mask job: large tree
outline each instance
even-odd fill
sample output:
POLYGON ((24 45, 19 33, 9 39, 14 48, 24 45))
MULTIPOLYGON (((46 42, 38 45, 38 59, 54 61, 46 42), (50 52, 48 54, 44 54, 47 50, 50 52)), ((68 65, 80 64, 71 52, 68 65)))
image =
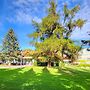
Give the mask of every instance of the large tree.
POLYGON ((4 55, 6 60, 11 60, 18 59, 21 54, 20 52, 19 45, 18 41, 13 29, 10 29, 6 35, 3 41, 3 44, 2 51, 4 55))
POLYGON ((79 10, 80 9, 78 5, 71 9, 68 9, 67 5, 65 3, 64 8, 64 15, 62 16, 60 16, 64 18, 60 18, 59 12, 58 14, 57 11, 57 5, 54 0, 50 0, 49 5, 50 5, 48 10, 48 14, 47 16, 43 18, 41 23, 36 23, 38 22, 33 21, 33 24, 36 30, 36 31, 29 36, 33 38, 32 44, 35 45, 37 52, 38 50, 39 55, 44 56, 48 62, 49 67, 51 65, 51 61, 54 60, 59 60, 63 61, 64 54, 68 56, 72 61, 75 60, 78 53, 79 47, 75 45, 73 41, 70 38, 71 34, 75 29, 76 27, 81 28, 83 25, 85 21, 86 20, 79 19, 75 20, 75 16, 76 14, 79 10), (62 21, 63 23, 60 22, 60 19, 64 21, 62 21))

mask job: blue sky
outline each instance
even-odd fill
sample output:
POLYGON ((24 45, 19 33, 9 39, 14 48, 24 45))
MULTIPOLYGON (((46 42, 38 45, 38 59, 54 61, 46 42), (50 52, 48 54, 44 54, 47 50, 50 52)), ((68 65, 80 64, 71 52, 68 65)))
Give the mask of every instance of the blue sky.
MULTIPOLYGON (((27 37, 29 36, 26 36, 34 31, 34 29, 31 22, 32 20, 33 19, 38 22, 41 22, 41 19, 45 16, 47 11, 46 12, 46 8, 48 8, 48 1, 50 0, 0 0, 0 46, 2 43, 3 39, 5 35, 11 27, 12 28, 13 28, 15 32, 17 37, 18 37, 18 39, 20 46, 21 49, 25 49, 27 48, 34 49, 34 47, 30 46, 29 42, 30 42, 31 39, 27 37)), ((87 20, 87 21, 83 28, 80 30, 77 28, 72 34, 71 38, 75 40, 88 39, 90 39, 90 37, 87 32, 90 32, 90 0, 56 0, 57 4, 58 4, 58 8, 56 9, 60 10, 61 13, 59 14, 62 14, 62 10, 64 3, 67 3, 69 7, 72 7, 78 4, 80 5, 81 9, 78 13, 75 18, 77 19, 78 18, 82 18, 86 20, 87 20)))

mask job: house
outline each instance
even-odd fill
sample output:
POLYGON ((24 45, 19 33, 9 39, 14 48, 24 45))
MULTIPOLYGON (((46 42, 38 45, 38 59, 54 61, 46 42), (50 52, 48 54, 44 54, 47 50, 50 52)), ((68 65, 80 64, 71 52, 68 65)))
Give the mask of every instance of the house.
POLYGON ((90 60, 90 52, 89 48, 83 48, 79 53, 78 60, 90 60))

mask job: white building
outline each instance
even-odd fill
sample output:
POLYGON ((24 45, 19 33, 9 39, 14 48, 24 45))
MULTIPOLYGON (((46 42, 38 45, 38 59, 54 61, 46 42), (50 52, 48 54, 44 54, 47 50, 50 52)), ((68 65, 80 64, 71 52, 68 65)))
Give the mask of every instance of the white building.
POLYGON ((90 60, 90 50, 89 50, 86 48, 82 49, 79 53, 79 55, 78 59, 81 60, 90 60))

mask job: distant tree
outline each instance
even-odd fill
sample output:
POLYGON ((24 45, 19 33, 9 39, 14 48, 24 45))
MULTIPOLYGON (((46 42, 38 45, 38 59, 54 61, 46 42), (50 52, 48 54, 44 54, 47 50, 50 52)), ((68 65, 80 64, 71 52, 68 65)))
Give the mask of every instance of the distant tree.
POLYGON ((78 53, 77 52, 79 51, 79 47, 75 45, 73 41, 70 38, 71 34, 75 29, 76 27, 80 28, 84 25, 85 21, 86 20, 79 19, 75 20, 75 18, 74 18, 79 9, 79 6, 75 6, 74 8, 70 9, 68 9, 67 5, 64 5, 64 13, 63 17, 64 16, 62 20, 63 20, 63 24, 61 23, 60 22, 60 17, 59 12, 58 14, 56 10, 57 6, 57 5, 54 0, 50 0, 49 4, 50 6, 48 10, 48 14, 47 16, 43 18, 41 23, 36 23, 38 22, 33 21, 33 24, 36 30, 36 31, 29 36, 33 38, 32 44, 35 45, 36 49, 38 52, 40 56, 44 56, 48 62, 48 66, 51 66, 51 61, 56 60, 54 61, 59 60, 63 61, 64 57, 63 55, 65 54, 66 55, 73 61, 76 59, 78 53))
POLYGON ((22 55, 25 57, 28 57, 33 55, 34 51, 35 50, 26 49, 22 51, 22 55))
MULTIPOLYGON (((81 47, 82 48, 84 46, 88 45, 89 47, 87 49, 89 52, 90 50, 90 40, 81 40, 81 44, 82 42, 81 47)), ((88 30, 87 35, 89 35, 90 37, 90 32, 88 30)))
POLYGON ((12 60, 16 59, 17 60, 21 54, 19 47, 19 43, 18 42, 17 37, 16 37, 14 32, 13 29, 10 29, 6 35, 4 39, 3 44, 2 51, 4 55, 6 60, 12 60))

